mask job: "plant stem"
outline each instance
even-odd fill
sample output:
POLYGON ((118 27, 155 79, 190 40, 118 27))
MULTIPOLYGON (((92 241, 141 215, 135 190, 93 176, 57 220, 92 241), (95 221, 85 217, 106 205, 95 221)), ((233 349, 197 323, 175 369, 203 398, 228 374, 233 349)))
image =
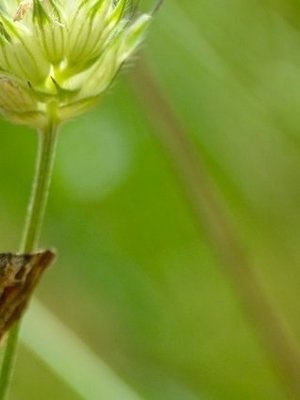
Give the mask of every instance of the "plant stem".
MULTIPOLYGON (((20 253, 29 253, 36 250, 38 243, 48 197, 55 155, 55 151, 57 139, 57 126, 53 121, 49 121, 48 126, 39 132, 39 142, 35 176, 33 183, 32 190, 27 212, 27 216, 20 248, 20 253)), ((9 333, 1 367, 0 382, 0 400, 4 400, 6 398, 13 370, 20 327, 20 322, 13 327, 9 333)))
POLYGON ((45 130, 39 132, 39 145, 36 170, 36 173, 33 185, 31 197, 28 208, 27 217, 23 234, 23 236, 20 248, 20 252, 31 252, 36 250, 40 235, 41 228, 45 212, 53 168, 57 138, 57 126, 50 122, 49 125, 45 130))
MULTIPOLYGON (((59 379, 73 391, 75 398, 90 400, 146 400, 125 381, 113 370, 101 360, 95 352, 86 344, 68 327, 42 304, 35 298, 33 298, 25 319, 22 325, 21 339, 24 345, 59 379), (73 361, 76 357, 76 365, 73 361)), ((44 396, 38 396, 42 399, 44 396)))
POLYGON ((287 390, 294 395, 294 399, 300 399, 300 356, 299 345, 287 327, 279 311, 274 305, 267 292, 256 275, 255 268, 248 259, 247 253, 236 232, 229 217, 226 209, 222 206, 222 202, 214 188, 214 184, 208 175, 201 159, 195 150, 178 118, 160 89, 147 64, 145 62, 134 72, 133 87, 156 129, 157 136, 172 158, 174 165, 195 216, 194 220, 201 230, 205 229, 208 240, 222 264, 227 267, 227 272, 240 299, 245 309, 255 325, 273 362, 281 376, 285 381, 287 390))

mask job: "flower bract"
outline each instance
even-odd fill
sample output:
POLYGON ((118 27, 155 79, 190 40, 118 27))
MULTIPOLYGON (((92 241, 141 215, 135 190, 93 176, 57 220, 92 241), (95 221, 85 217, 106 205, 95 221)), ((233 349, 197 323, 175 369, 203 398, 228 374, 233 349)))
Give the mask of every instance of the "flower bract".
POLYGON ((51 118, 59 122, 72 118, 84 112, 96 103, 108 89, 120 69, 140 44, 151 19, 150 15, 144 13, 135 18, 134 7, 131 0, 0 0, 0 112, 11 121, 28 125, 38 128, 45 126, 51 118))

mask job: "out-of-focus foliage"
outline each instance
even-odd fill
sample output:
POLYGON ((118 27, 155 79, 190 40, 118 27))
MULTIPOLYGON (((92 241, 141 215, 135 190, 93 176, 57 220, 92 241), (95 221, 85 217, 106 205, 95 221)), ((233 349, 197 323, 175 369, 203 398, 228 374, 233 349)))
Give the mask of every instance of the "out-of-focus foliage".
MULTIPOLYGON (((127 71, 103 103, 90 114, 63 127, 58 148, 56 167, 42 240, 42 246, 56 246, 60 255, 54 268, 48 272, 38 290, 38 298, 82 338, 98 356, 113 368, 147 400, 287 400, 287 394, 269 362, 264 348, 240 305, 225 269, 216 259, 204 235, 195 226, 188 202, 175 175, 169 159, 156 137, 155 120, 151 125, 127 78, 127 71)), ((300 111, 300 7, 297 1, 203 0, 185 2, 174 0, 165 3, 157 17, 144 51, 164 92, 204 160, 243 241, 261 279, 296 335, 300 336, 299 311, 300 259, 300 111)), ((0 121, 0 186, 1 251, 17 249, 33 172, 36 138, 34 132, 0 121)), ((26 350, 22 349, 19 355, 16 380, 11 396, 13 400, 42 399, 77 400, 76 396, 26 350)))

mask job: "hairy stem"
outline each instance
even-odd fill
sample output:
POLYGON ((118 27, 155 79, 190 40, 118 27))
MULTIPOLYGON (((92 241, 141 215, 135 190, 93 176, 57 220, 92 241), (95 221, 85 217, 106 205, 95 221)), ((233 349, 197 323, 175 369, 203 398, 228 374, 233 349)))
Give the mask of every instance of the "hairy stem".
POLYGON ((147 65, 143 62, 135 72, 133 82, 133 87, 153 124, 158 137, 169 153, 182 183, 195 217, 194 219, 201 229, 205 228, 207 237, 216 254, 221 262, 225 267, 234 287, 248 314, 252 319, 273 361, 285 382, 288 389, 293 394, 295 398, 300 399, 300 353, 298 344, 287 328, 279 312, 269 297, 265 289, 256 275, 254 266, 250 263, 245 250, 224 208, 200 158, 189 139, 183 127, 165 97, 147 65))
MULTIPOLYGON (((20 248, 20 253, 29 253, 36 250, 38 243, 48 197, 54 161, 57 136, 57 125, 50 121, 47 127, 39 132, 39 142, 35 176, 33 183, 31 195, 28 207, 27 216, 20 248)), ((7 396, 14 365, 15 358, 20 327, 20 322, 10 330, 4 352, 0 376, 0 400, 4 400, 7 396)))

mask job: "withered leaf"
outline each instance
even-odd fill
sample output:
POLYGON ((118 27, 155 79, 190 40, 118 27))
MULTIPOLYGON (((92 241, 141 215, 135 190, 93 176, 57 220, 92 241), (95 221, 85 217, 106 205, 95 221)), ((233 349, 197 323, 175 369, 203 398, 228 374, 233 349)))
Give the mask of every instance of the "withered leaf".
POLYGON ((0 341, 4 334, 9 330, 12 325, 20 319, 25 310, 29 300, 44 270, 48 267, 55 257, 55 253, 49 249, 38 253, 26 254, 0 253, 0 341))

